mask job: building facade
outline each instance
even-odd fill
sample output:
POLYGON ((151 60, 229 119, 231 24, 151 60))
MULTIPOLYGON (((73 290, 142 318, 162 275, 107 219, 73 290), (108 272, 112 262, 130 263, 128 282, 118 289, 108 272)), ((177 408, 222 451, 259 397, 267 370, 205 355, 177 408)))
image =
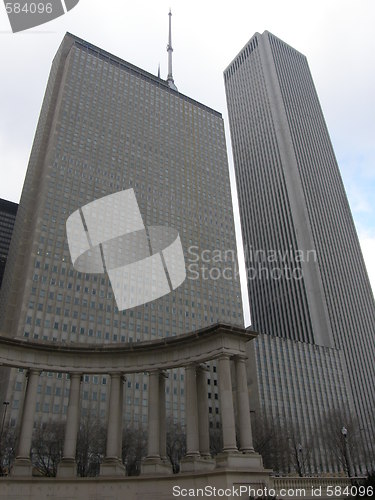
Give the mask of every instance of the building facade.
MULTIPOLYGON (((373 361, 375 354, 375 311, 374 300, 344 187, 306 57, 267 31, 262 34, 256 33, 226 69, 224 73, 243 236, 252 326, 262 334, 256 342, 257 369, 259 382, 259 400, 261 411, 276 420, 292 423, 302 429, 305 441, 313 434, 321 435, 329 415, 335 412, 341 415, 341 426, 354 421, 361 448, 351 460, 363 465, 374 457, 375 369, 373 361)), ((322 438, 314 451, 313 470, 331 470, 334 466, 322 438)))
MULTIPOLYGON (((236 277, 234 260, 215 261, 212 276, 201 273, 201 254, 210 255, 217 250, 235 254, 235 235, 223 123, 221 114, 171 88, 167 82, 72 35, 67 33, 54 59, 37 128, 19 208, 9 262, 3 284, 1 298, 1 331, 7 335, 44 341, 74 343, 117 343, 138 342, 182 334, 219 322, 243 325, 242 307, 239 281, 236 277), (167 226, 178 231, 184 252, 187 276, 182 285, 167 295, 137 307, 119 311, 107 275, 82 273, 73 269, 66 235, 66 221, 71 214, 92 201, 128 189, 133 189, 145 226, 167 226), (232 268, 231 279, 224 279, 223 272, 232 268)), ((69 382, 65 377, 46 373, 40 377, 40 392, 37 403, 37 418, 42 422, 66 412, 69 382)), ((125 386, 125 421, 140 425, 147 423, 147 375, 138 374, 128 377, 125 386)), ((105 376, 85 375, 83 381, 83 414, 106 418, 108 403, 107 380, 105 376)), ((12 427, 17 423, 25 373, 13 371, 1 378, 4 397, 11 402, 8 414, 12 427)), ((167 412, 175 418, 184 414, 184 371, 174 370, 166 383, 167 412)), ((219 412, 215 367, 211 369, 210 411, 213 426, 219 412)))
POLYGON ((16 216, 18 207, 18 204, 0 198, 0 289, 1 286, 8 254, 15 221, 16 216))

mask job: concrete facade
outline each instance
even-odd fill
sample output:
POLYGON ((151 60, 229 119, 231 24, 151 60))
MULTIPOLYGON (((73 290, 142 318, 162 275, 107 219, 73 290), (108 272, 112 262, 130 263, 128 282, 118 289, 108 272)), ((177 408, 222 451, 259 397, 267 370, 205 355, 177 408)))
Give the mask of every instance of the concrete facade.
POLYGON ((142 461, 141 476, 172 475, 172 467, 166 456, 166 417, 165 390, 166 370, 181 367, 185 367, 186 381, 185 402, 187 409, 186 441, 187 445, 186 454, 181 463, 181 472, 186 473, 196 473, 219 470, 245 471, 256 479, 263 478, 264 483, 268 483, 269 471, 264 470, 261 456, 257 454, 252 446, 252 438, 246 368, 246 343, 255 338, 257 334, 239 327, 220 324, 211 327, 162 341, 140 343, 136 346, 116 349, 106 346, 99 350, 94 347, 53 346, 49 343, 34 343, 0 336, 0 363, 4 366, 27 368, 27 381, 15 460, 10 471, 11 476, 18 478, 32 475, 31 451, 39 377, 43 370, 69 373, 70 388, 63 454, 57 473, 58 477, 67 478, 76 476, 75 457, 80 417, 79 403, 82 375, 91 372, 108 374, 110 378, 110 395, 111 411, 107 421, 106 454, 100 466, 100 476, 125 476, 125 468, 122 461, 123 405, 123 384, 125 374, 136 372, 148 373, 149 381, 148 446, 147 455, 142 461), (221 410, 223 449, 214 459, 210 456, 208 390, 206 374, 208 361, 217 360, 219 369, 219 394, 221 410), (235 415, 234 396, 234 387, 236 388, 237 410, 235 415), (231 363, 235 368, 233 381, 231 363))
MULTIPOLYGON (((308 442, 311 436, 319 436, 327 413, 334 409, 342 415, 342 426, 350 419, 355 419, 363 452, 356 458, 357 466, 371 466, 371 457, 375 456, 374 442, 375 386, 374 347, 375 305, 348 202, 306 57, 267 31, 262 34, 256 33, 239 53, 224 72, 246 262, 252 326, 261 333, 255 344, 259 385, 259 402, 261 414, 270 415, 276 421, 295 425, 302 430, 301 441, 308 442)), ((323 441, 319 441, 314 452, 312 473, 335 468, 323 441)))
MULTIPOLYGON (((268 487, 272 484, 267 474, 249 470, 243 471, 223 470, 214 472, 186 473, 167 477, 159 476, 119 478, 81 479, 32 479, 18 478, 16 482, 8 479, 0 478, 1 487, 0 498, 16 500, 36 500, 50 497, 57 500, 75 500, 79 497, 83 500, 117 500, 121 499, 132 500, 163 500, 177 498, 173 493, 173 488, 177 487, 178 491, 189 489, 196 489, 209 487, 211 491, 220 490, 238 489, 240 485, 246 485, 258 489, 268 487), (251 475, 251 482, 248 480, 251 475)), ((221 495, 222 499, 230 497, 221 495)), ((213 499, 220 497, 212 495, 213 499)))
MULTIPOLYGON (((235 273, 235 262, 215 262, 212 266, 219 270, 219 276, 205 278, 200 271, 200 256, 202 251, 235 251, 235 236, 223 120, 219 113, 171 88, 167 82, 75 36, 67 34, 54 58, 31 154, 14 233, 14 240, 0 297, 0 313, 3 329, 10 337, 65 343, 115 344, 122 345, 183 334, 221 321, 242 325, 243 321, 240 285, 235 273), (97 199, 128 189, 133 189, 145 224, 166 226, 177 230, 181 238, 187 271, 187 280, 171 293, 153 302, 124 311, 118 310, 107 275, 77 272, 72 266, 67 241, 65 224, 68 217, 81 207, 97 199), (233 279, 224 279, 221 274, 228 267, 233 279), (197 270, 188 271, 193 260, 197 270)), ((39 383, 41 390, 37 400, 36 421, 45 422, 67 414, 67 378, 43 373, 39 383)), ((123 402, 127 404, 124 420, 140 427, 147 423, 148 379, 141 373, 127 377, 123 402)), ((109 401, 108 378, 91 373, 83 376, 82 414, 106 419, 109 401)), ((2 374, 2 398, 11 402, 6 416, 11 426, 18 424, 24 380, 23 373, 2 374)), ((184 373, 176 370, 166 382, 166 403, 169 415, 175 419, 184 414, 184 373)), ((211 425, 216 426, 219 410, 212 382, 211 425)), ((210 367, 210 376, 213 382, 217 373, 210 367)))

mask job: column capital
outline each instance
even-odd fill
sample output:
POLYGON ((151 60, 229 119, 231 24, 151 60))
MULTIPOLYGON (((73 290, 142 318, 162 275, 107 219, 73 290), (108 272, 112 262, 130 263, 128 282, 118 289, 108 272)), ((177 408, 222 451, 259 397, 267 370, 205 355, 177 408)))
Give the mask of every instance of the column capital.
POLYGON ((30 375, 35 375, 40 376, 43 370, 34 368, 30 368, 26 371, 26 375, 27 379, 30 375))
POLYGON ((230 361, 232 359, 233 355, 231 354, 225 353, 221 353, 223 354, 220 354, 217 358, 218 361, 223 360, 228 360, 230 361))
POLYGON ((153 376, 158 375, 164 370, 158 369, 160 368, 157 368, 153 369, 147 371, 149 372, 147 372, 149 376, 153 376))
POLYGON ((109 373, 111 380, 114 379, 121 379, 122 382, 125 382, 126 380, 126 375, 124 373, 120 372, 112 372, 114 373, 109 373))
POLYGON ((69 378, 70 380, 79 378, 81 383, 83 380, 83 373, 71 372, 73 373, 69 373, 69 378))
POLYGON ((249 359, 248 358, 244 353, 243 355, 239 354, 241 355, 236 355, 234 358, 235 362, 236 362, 247 363, 245 362, 249 359))
POLYGON ((216 359, 216 361, 232 361, 233 357, 233 354, 221 353, 216 359))
POLYGON ((196 371, 198 367, 199 366, 195 363, 191 363, 185 366, 184 367, 185 371, 186 370, 196 371))

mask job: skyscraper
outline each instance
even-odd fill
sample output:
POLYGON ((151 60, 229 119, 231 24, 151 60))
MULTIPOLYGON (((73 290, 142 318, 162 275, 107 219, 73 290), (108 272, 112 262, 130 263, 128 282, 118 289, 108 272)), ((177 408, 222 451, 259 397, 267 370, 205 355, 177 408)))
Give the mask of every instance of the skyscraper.
POLYGON ((10 243, 13 231, 14 224, 17 212, 18 206, 17 204, 0 198, 0 289, 2 281, 4 272, 9 250, 10 243))
MULTIPOLYGON (((318 98, 305 56, 270 33, 254 35, 227 68, 224 73, 243 236, 252 326, 262 334, 256 343, 260 404, 263 412, 277 419, 295 422, 307 434, 321 431, 325 416, 334 409, 341 413, 343 427, 349 418, 355 418, 364 453, 356 461, 369 462, 368 457, 374 456, 375 368, 373 361, 375 356, 375 311, 374 300, 345 191, 318 98)), ((315 450, 316 469, 330 467, 328 453, 321 441, 319 450, 315 450)))
MULTIPOLYGON (((182 334, 220 321, 243 324, 239 280, 225 280, 220 273, 212 279, 201 274, 199 266, 201 251, 235 250, 235 237, 227 158, 222 117, 219 113, 177 91, 171 74, 165 81, 68 33, 54 58, 37 128, 19 208, 9 263, 4 279, 1 298, 2 333, 7 335, 54 342, 116 343, 141 341, 182 334), (73 268, 67 240, 66 223, 69 216, 89 203, 115 193, 133 189, 145 226, 167 226, 178 231, 184 251, 187 277, 181 286, 157 300, 119 311, 107 274, 80 273, 73 268)), ((40 378, 41 389, 37 405, 37 419, 44 421, 66 412, 69 381, 43 373, 40 378)), ((128 377, 125 392, 125 415, 128 422, 147 422, 147 376, 128 377)), ((92 412, 101 418, 105 418, 108 401, 106 377, 83 376, 83 415, 92 412)), ((184 374, 176 370, 167 382, 167 409, 172 418, 184 413, 184 374)), ((25 374, 14 371, 3 380, 3 394, 11 403, 9 413, 11 425, 16 425, 19 401, 25 374)), ((211 414, 214 422, 218 407, 214 368, 212 368, 211 414)), ((234 262, 214 262, 217 270, 235 266, 234 262)))

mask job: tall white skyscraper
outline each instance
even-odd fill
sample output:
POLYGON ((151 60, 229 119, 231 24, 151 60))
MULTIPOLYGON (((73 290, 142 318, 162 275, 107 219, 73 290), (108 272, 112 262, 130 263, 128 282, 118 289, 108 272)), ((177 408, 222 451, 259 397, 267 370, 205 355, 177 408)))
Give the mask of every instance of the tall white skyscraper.
MULTIPOLYGON (((374 416, 375 412, 375 309, 374 300, 344 187, 306 57, 267 31, 262 34, 256 33, 226 69, 224 73, 246 261, 252 327, 262 334, 256 342, 260 411, 277 421, 293 423, 303 430, 304 439, 315 433, 321 436, 327 415, 335 409, 342 417, 342 427, 349 419, 356 422, 357 437, 362 453, 352 459, 358 464, 370 463, 375 454, 374 416)), ((331 452, 322 439, 314 451, 314 467, 317 471, 333 467, 331 452)))

